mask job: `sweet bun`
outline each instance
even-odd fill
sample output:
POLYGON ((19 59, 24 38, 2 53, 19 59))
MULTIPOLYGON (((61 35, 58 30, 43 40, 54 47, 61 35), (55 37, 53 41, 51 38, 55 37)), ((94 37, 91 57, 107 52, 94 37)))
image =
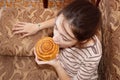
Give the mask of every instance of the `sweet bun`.
POLYGON ((54 43, 53 39, 50 37, 45 37, 41 39, 36 43, 35 48, 35 52, 37 56, 37 58, 44 61, 48 61, 53 59, 57 56, 55 55, 58 54, 59 50, 59 46, 58 45, 54 43))

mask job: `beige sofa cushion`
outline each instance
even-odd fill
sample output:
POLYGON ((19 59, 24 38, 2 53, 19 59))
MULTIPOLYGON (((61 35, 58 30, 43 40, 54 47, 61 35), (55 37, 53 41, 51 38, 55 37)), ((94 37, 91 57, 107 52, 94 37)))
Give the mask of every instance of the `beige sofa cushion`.
POLYGON ((34 58, 35 57, 20 57, 16 56, 18 57, 14 56, 0 56, 0 80, 57 80, 57 75, 54 68, 52 66, 46 65, 40 65, 40 66, 35 63, 34 58))
POLYGON ((51 8, 47 9, 40 8, 28 7, 24 8, 20 6, 19 8, 19 6, 15 8, 1 8, 0 11, 0 55, 9 55, 26 56, 32 56, 33 54, 33 49, 34 45, 38 39, 39 39, 45 36, 49 36, 52 32, 52 29, 48 29, 39 31, 39 33, 35 35, 31 36, 21 39, 20 38, 21 35, 20 34, 18 35, 13 35, 12 28, 13 28, 15 23, 19 21, 29 22, 34 23, 39 23, 43 21, 47 20, 54 17, 55 15, 55 9, 49 9, 51 8))

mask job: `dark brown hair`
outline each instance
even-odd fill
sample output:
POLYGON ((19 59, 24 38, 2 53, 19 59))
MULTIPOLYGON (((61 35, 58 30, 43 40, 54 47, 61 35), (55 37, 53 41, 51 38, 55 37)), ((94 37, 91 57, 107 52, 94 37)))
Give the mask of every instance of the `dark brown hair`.
POLYGON ((74 1, 61 10, 58 14, 58 16, 61 14, 63 14, 65 18, 70 24, 71 26, 72 24, 72 29, 73 33, 78 41, 82 41, 81 42, 89 39, 93 37, 95 34, 98 28, 98 26, 97 26, 101 18, 100 19, 101 15, 100 10, 95 6, 93 4, 86 0, 76 0, 74 1))

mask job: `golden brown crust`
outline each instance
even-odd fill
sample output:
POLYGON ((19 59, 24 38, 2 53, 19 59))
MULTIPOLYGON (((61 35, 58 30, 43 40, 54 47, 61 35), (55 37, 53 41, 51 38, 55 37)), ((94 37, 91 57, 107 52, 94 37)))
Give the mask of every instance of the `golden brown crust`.
POLYGON ((59 46, 58 45, 54 43, 53 39, 50 37, 45 37, 41 39, 36 43, 35 47, 35 51, 37 55, 38 59, 46 61, 51 60, 55 58, 57 53, 59 52, 59 46))

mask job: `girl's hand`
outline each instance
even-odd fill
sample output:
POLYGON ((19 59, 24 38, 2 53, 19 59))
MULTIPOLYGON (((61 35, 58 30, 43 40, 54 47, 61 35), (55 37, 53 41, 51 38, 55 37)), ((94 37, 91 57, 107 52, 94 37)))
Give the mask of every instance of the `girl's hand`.
POLYGON ((48 64, 54 67, 56 67, 58 63, 58 62, 57 58, 49 61, 42 61, 38 60, 37 56, 35 52, 35 51, 34 49, 35 60, 38 65, 44 64, 48 64))
POLYGON ((13 34, 23 34, 22 37, 22 38, 27 36, 32 35, 38 32, 39 28, 37 24, 29 23, 23 22, 20 22, 16 23, 13 29, 11 30, 13 30, 13 34))
POLYGON ((56 59, 48 61, 41 61, 36 58, 35 59, 35 60, 38 65, 47 64, 48 64, 54 67, 56 66, 57 60, 56 59))

